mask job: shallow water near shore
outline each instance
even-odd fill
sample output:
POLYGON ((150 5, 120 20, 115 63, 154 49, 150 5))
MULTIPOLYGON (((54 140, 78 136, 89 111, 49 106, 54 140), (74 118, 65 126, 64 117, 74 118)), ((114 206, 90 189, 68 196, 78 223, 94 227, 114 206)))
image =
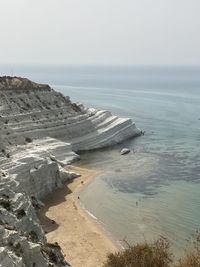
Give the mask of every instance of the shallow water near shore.
POLYGON ((146 131, 144 136, 129 140, 124 143, 111 148, 102 149, 97 151, 81 153, 82 160, 78 164, 88 168, 95 168, 105 171, 102 175, 96 178, 81 194, 81 199, 86 209, 101 221, 105 228, 110 231, 117 240, 126 239, 132 243, 155 238, 160 235, 166 236, 172 244, 176 254, 180 256, 187 244, 187 240, 200 226, 200 153, 199 149, 200 141, 200 68, 190 67, 155 67, 71 67, 47 68, 35 73, 34 69, 18 70, 19 74, 23 73, 34 80, 49 83, 56 89, 67 95, 71 96, 72 100, 81 102, 89 106, 107 109, 120 116, 131 117, 138 127, 146 131), (129 155, 121 156, 120 151, 124 146, 133 149, 129 155))
MULTIPOLYGON (((181 255, 188 246, 188 240, 191 236, 199 227, 200 212, 199 207, 200 203, 199 192, 200 187, 198 183, 179 180, 175 181, 166 180, 162 181, 156 176, 153 178, 152 172, 156 169, 159 163, 158 158, 150 158, 142 153, 139 155, 128 155, 129 159, 121 160, 119 170, 119 159, 115 161, 110 161, 111 170, 109 170, 109 160, 104 163, 104 174, 96 178, 80 195, 86 209, 96 216, 106 228, 112 233, 115 238, 123 243, 123 239, 127 240, 131 243, 154 239, 162 235, 169 239, 177 256, 181 255)), ((89 163, 88 155, 82 155, 85 166, 99 168, 100 162, 97 166, 89 163)), ((119 151, 116 151, 115 158, 119 157, 119 151)), ((99 154, 98 158, 102 159, 99 154)))

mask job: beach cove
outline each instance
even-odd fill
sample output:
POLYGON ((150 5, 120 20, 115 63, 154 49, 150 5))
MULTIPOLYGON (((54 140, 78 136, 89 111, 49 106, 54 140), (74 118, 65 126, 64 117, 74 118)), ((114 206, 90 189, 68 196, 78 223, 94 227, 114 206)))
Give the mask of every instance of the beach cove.
POLYGON ((117 252, 121 247, 114 241, 110 235, 97 220, 96 218, 91 216, 83 207, 79 196, 82 190, 89 185, 100 172, 100 171, 74 166, 67 166, 66 170, 82 174, 81 176, 69 182, 62 187, 49 194, 44 201, 45 207, 42 208, 39 213, 41 224, 46 233, 47 241, 53 243, 57 242, 60 246, 65 257, 74 267, 80 267, 85 266, 90 267, 97 266, 101 266, 106 259, 107 254, 111 252, 117 252))

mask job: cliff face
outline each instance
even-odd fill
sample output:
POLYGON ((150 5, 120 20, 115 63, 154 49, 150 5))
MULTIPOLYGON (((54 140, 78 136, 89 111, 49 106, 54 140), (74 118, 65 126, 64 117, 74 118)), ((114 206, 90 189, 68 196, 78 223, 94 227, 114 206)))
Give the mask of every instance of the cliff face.
POLYGON ((40 139, 47 136, 71 143, 73 150, 86 150, 111 145, 138 134, 138 130, 130 119, 119 118, 106 111, 92 109, 88 109, 80 105, 75 104, 70 101, 69 97, 65 97, 61 94, 52 90, 49 86, 32 83, 26 79, 12 78, 0 78, 0 125, 2 126, 1 135, 4 140, 4 144, 20 144, 25 143, 23 138, 40 139), (8 90, 5 89, 8 85, 8 90))
POLYGON ((66 172, 63 168, 64 165, 80 158, 74 151, 93 149, 114 144, 141 133, 130 119, 124 119, 113 116, 110 112, 92 109, 88 109, 81 105, 72 103, 69 98, 53 90, 47 85, 37 84, 25 79, 14 77, 1 77, 0 80, 0 266, 8 267, 15 266, 68 266, 63 257, 58 245, 47 244, 44 233, 37 218, 36 210, 41 204, 40 199, 44 198, 51 191, 60 186, 69 179, 75 178, 78 174, 66 172))

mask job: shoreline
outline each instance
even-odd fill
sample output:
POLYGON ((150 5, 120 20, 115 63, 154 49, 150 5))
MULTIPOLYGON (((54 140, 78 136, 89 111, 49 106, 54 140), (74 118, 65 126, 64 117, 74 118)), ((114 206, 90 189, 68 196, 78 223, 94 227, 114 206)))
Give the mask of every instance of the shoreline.
POLYGON ((76 172, 82 175, 65 184, 62 188, 57 189, 46 197, 44 201, 45 207, 42 208, 39 213, 39 218, 42 226, 46 234, 47 241, 51 243, 58 242, 67 261, 74 267, 80 267, 84 266, 87 267, 102 266, 106 259, 107 254, 111 252, 115 252, 119 251, 120 247, 112 238, 97 219, 85 209, 79 198, 80 192, 93 181, 94 178, 101 173, 100 171, 69 165, 71 166, 66 166, 66 170, 76 172))

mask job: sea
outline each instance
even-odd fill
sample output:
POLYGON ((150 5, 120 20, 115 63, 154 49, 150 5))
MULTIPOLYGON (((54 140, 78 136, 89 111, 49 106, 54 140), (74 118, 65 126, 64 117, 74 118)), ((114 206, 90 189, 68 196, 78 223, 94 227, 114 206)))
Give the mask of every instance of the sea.
POLYGON ((145 131, 145 135, 127 141, 122 144, 89 152, 82 152, 80 166, 101 170, 101 174, 88 186, 82 191, 80 198, 84 206, 112 236, 116 240, 122 244, 125 240, 132 244, 145 241, 152 241, 161 236, 167 237, 175 254, 182 256, 190 247, 190 243, 200 228, 200 67, 196 66, 86 66, 57 66, 12 66, 0 65, 0 75, 13 75, 27 77, 34 81, 47 83, 57 90, 70 97, 72 101, 82 103, 90 107, 109 110, 114 114, 123 117, 130 117, 138 127, 145 131), (119 151, 125 147, 132 149, 129 154, 122 156, 119 151))

